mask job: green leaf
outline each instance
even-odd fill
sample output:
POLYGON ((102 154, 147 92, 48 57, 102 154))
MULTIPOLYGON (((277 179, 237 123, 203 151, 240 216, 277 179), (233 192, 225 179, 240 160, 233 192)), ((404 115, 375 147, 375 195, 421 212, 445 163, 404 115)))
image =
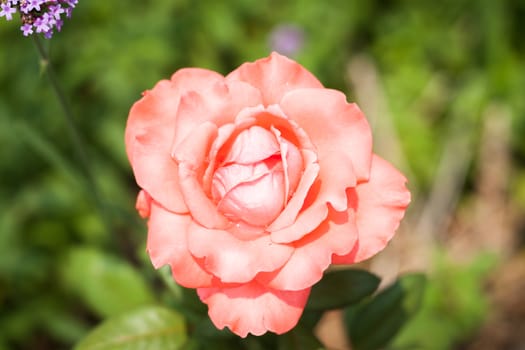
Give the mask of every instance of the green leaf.
POLYGON ((107 320, 97 327, 75 346, 75 350, 111 350, 158 349, 181 349, 186 341, 186 331, 183 318, 178 314, 172 310, 156 306, 148 306, 107 320))
POLYGON ((313 330, 316 326, 322 317, 325 311, 321 310, 305 310, 302 315, 299 321, 299 324, 303 327, 305 327, 309 329, 313 332, 313 330))
POLYGON ((334 309, 351 305, 357 303, 374 292, 378 287, 380 280, 378 277, 364 270, 350 269, 344 270, 331 271, 325 274, 320 282, 315 285, 312 289, 306 308, 320 310, 334 309))
POLYGON ((147 305, 154 302, 154 298, 148 286, 140 274, 125 261, 96 249, 83 247, 71 249, 62 267, 62 276, 65 284, 84 300, 87 305, 101 317, 113 316, 142 305, 147 305))
POLYGON ((362 305, 345 309, 345 321, 354 350, 368 350, 379 349, 389 343, 400 329, 410 318, 416 314, 419 309, 425 289, 426 279, 423 274, 408 274, 401 277, 393 284, 376 295, 373 299, 362 305))
POLYGON ((302 327, 298 326, 289 332, 283 335, 279 336, 279 340, 278 347, 279 350, 317 350, 324 349, 322 344, 320 342, 311 331, 302 327))

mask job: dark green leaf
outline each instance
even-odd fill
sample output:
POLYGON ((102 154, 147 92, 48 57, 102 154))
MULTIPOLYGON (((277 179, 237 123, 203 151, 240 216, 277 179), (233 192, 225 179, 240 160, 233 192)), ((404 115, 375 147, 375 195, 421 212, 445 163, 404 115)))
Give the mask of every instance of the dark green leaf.
POLYGON ((425 275, 419 274, 408 274, 401 277, 392 285, 385 289, 371 300, 363 305, 349 308, 345 312, 345 320, 354 350, 368 350, 379 349, 388 343, 408 320, 417 312, 421 303, 424 292, 426 281, 425 275))
POLYGON ((380 279, 376 276, 364 270, 351 269, 347 270, 332 271, 325 274, 322 280, 313 287, 306 308, 320 310, 334 309, 354 304, 373 293, 379 285, 380 279))
POLYGON ((300 320, 299 323, 302 327, 305 327, 313 331, 313 330, 317 324, 320 320, 324 313, 324 311, 320 310, 305 310, 302 315, 300 320))
POLYGON ((315 350, 324 349, 320 342, 310 330, 299 326, 285 334, 279 337, 278 350, 315 350))
POLYGON ((154 306, 149 306, 135 311, 112 318, 107 320, 97 327, 81 341, 76 345, 75 350, 119 350, 150 349, 181 349, 186 341, 186 331, 184 321, 180 315, 173 311, 165 308, 154 306))

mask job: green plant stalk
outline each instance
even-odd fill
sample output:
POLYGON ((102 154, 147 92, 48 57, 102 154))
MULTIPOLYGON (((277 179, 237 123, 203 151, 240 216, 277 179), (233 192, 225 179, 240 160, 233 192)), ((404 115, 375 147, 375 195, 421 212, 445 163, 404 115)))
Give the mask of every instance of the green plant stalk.
POLYGON ((66 123, 66 128, 72 143, 74 154, 80 164, 81 172, 84 176, 90 193, 99 212, 105 228, 109 232, 111 227, 105 204, 102 199, 99 190, 92 172, 84 143, 74 121, 73 112, 57 79, 49 58, 49 56, 43 45, 41 38, 37 35, 32 35, 34 42, 41 61, 40 63, 48 78, 54 92, 62 109, 64 118, 66 123))

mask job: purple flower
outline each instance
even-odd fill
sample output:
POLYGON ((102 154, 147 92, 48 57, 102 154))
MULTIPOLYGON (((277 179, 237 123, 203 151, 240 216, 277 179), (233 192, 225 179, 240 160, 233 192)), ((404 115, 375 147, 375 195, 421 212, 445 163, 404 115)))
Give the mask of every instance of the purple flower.
POLYGON ((56 19, 54 20, 60 20, 61 14, 65 12, 65 10, 59 5, 50 5, 48 9, 49 12, 48 13, 56 19))
POLYGON ((45 38, 51 38, 55 30, 60 31, 63 24, 62 16, 64 13, 67 18, 71 17, 72 11, 78 3, 78 0, 0 0, 0 17, 4 17, 8 20, 12 20, 13 14, 19 11, 21 15, 22 25, 20 29, 25 37, 35 33, 42 33, 45 38))
POLYGON ((34 25, 37 33, 47 32, 50 29, 48 21, 46 20, 42 17, 38 17, 34 22, 34 25))
POLYGON ((27 23, 26 23, 22 25, 21 28, 22 31, 24 36, 30 36, 28 35, 33 34, 33 26, 31 24, 27 23))
MULTIPOLYGON (((45 3, 45 0, 25 0, 25 2, 27 5, 27 10, 30 11, 34 10, 39 11, 41 10, 41 7, 39 7, 45 3)), ((24 4, 24 1, 23 2, 24 4)))
POLYGON ((59 19, 57 20, 56 21, 55 26, 57 30, 57 31, 61 31, 62 26, 63 24, 63 20, 59 19))
POLYGON ((6 3, 2 3, 1 6, 0 17, 6 16, 4 17, 9 21, 12 20, 12 14, 16 13, 16 9, 10 6, 13 6, 8 2, 6 3))

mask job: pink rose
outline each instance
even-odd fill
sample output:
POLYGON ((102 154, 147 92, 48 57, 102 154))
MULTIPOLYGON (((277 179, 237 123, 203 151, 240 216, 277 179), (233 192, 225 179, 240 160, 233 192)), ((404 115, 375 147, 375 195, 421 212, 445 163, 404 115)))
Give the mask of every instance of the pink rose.
POLYGON ((180 69, 168 80, 162 80, 133 105, 129 115, 125 137, 127 153, 141 191, 137 201, 137 208, 143 217, 149 217, 147 249, 155 268, 170 264, 175 281, 183 286, 197 289, 200 299, 208 305, 210 319, 220 329, 227 327, 240 336, 264 334, 267 330, 280 334, 294 327, 302 313, 312 285, 319 281, 330 264, 352 264, 368 258, 383 249, 396 230, 410 200, 404 176, 388 163, 372 153, 372 138, 369 124, 357 105, 348 103, 341 92, 325 88, 315 77, 299 64, 274 52, 267 58, 244 64, 226 76, 204 69, 180 69))

